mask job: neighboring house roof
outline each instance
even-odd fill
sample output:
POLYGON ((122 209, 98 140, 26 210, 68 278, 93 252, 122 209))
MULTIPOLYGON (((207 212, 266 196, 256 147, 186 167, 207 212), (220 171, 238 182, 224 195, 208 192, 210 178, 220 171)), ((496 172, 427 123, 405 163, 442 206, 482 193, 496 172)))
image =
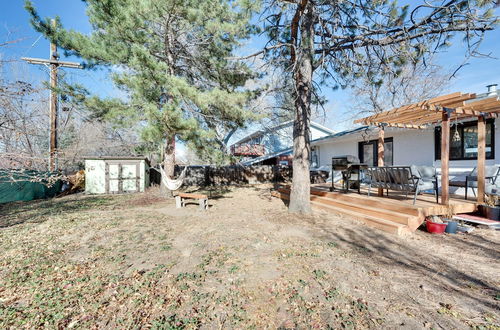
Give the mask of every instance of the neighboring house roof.
MULTIPOLYGON (((311 141, 311 144, 314 144, 318 142, 325 141, 331 139, 337 138, 351 134, 357 133, 366 130, 372 130, 376 127, 365 126, 347 130, 333 134, 320 138, 311 141)), ((252 159, 245 161, 241 162, 242 165, 250 165, 264 161, 268 159, 292 153, 294 149, 290 148, 282 150, 252 159)))
MULTIPOLYGON (((372 130, 376 127, 364 126, 355 128, 343 131, 333 134, 320 138, 311 141, 311 144, 314 144, 318 142, 325 141, 356 133, 366 130, 372 130)), ((266 160, 272 158, 292 153, 294 149, 288 148, 272 153, 268 154, 252 159, 241 162, 242 165, 250 165, 258 163, 266 160)))
POLYGON ((240 163, 242 165, 252 165, 266 160, 272 158, 277 157, 283 155, 289 154, 292 152, 292 148, 288 148, 274 153, 266 154, 266 155, 251 159, 240 163))
POLYGON ((346 130, 330 135, 320 138, 311 141, 311 144, 315 144, 319 142, 328 141, 326 140, 334 139, 352 134, 358 133, 362 131, 370 131, 376 128, 373 126, 362 126, 352 129, 346 130))
MULTIPOLYGON (((293 120, 289 120, 289 121, 284 122, 269 128, 261 130, 256 131, 248 135, 234 143, 232 145, 240 144, 259 136, 263 135, 270 132, 276 131, 282 128, 293 125, 293 120)), ((332 130, 318 123, 311 121, 310 126, 327 134, 335 134, 335 131, 332 130)))

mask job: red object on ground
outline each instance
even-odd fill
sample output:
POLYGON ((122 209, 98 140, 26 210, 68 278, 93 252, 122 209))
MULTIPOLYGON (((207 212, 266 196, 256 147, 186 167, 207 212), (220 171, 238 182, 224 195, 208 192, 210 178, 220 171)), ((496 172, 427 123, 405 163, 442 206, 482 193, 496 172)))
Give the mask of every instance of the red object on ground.
POLYGON ((473 222, 480 224, 491 225, 500 224, 500 221, 491 220, 481 216, 469 214, 457 214, 456 217, 457 219, 462 220, 473 222))
POLYGON ((437 223, 427 220, 426 223, 426 228, 429 233, 438 234, 443 234, 446 228, 447 224, 445 223, 437 223))

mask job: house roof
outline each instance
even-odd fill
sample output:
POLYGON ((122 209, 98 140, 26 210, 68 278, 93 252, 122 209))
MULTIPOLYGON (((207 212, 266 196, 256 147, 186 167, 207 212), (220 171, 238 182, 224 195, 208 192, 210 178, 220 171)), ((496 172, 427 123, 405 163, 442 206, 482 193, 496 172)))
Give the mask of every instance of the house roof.
POLYGON ((311 144, 316 144, 316 143, 325 141, 342 137, 361 132, 362 131, 367 131, 372 130, 376 127, 374 126, 363 126, 355 128, 346 130, 345 130, 331 135, 316 139, 311 141, 311 144))
MULTIPOLYGON (((285 127, 293 125, 293 120, 289 120, 276 125, 266 129, 258 130, 248 135, 234 143, 232 144, 234 145, 242 143, 254 138, 265 134, 269 132, 275 131, 285 127)), ((328 134, 333 134, 336 132, 318 123, 311 121, 310 126, 314 128, 324 132, 328 134)))

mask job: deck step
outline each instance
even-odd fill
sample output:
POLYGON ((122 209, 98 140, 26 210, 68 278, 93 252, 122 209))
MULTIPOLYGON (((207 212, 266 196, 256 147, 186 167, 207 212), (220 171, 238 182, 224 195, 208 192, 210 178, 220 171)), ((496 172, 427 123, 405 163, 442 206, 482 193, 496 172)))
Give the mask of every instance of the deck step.
POLYGON ((361 221, 367 225, 390 233, 402 236, 410 233, 411 232, 408 226, 398 223, 380 218, 371 216, 337 207, 324 204, 312 201, 311 204, 314 209, 320 209, 324 211, 345 215, 354 220, 361 221))
POLYGON ((383 197, 378 197, 375 191, 375 195, 370 196, 370 197, 353 193, 346 194, 341 192, 328 192, 312 189, 311 190, 311 194, 317 196, 334 198, 337 200, 341 200, 346 202, 357 203, 355 204, 361 203, 364 205, 372 207, 383 208, 387 210, 408 214, 416 216, 420 216, 420 211, 418 206, 409 205, 403 204, 399 201, 394 200, 383 197))
MULTIPOLYGON (((391 214, 397 213, 412 217, 423 218, 422 210, 418 206, 406 205, 398 201, 390 200, 384 197, 371 196, 370 197, 353 193, 346 194, 339 192, 328 192, 311 189, 311 197, 316 196, 325 198, 341 203, 353 205, 360 207, 366 207, 367 209, 378 210, 391 214)), ((277 190, 286 194, 290 194, 290 189, 287 187, 282 187, 277 190)))
MULTIPOLYGON (((370 196, 370 197, 354 193, 330 192, 311 188, 311 195, 330 198, 335 200, 347 202, 359 205, 363 205, 367 206, 410 215, 420 217, 422 216, 422 210, 417 206, 404 204, 399 201, 386 198, 387 197, 370 196)), ((290 187, 279 187, 277 191, 290 194, 290 187)))
POLYGON ((312 201, 324 204, 359 213, 366 215, 375 217, 413 227, 416 226, 418 227, 419 223, 418 217, 414 216, 410 214, 393 211, 385 209, 383 205, 379 205, 378 207, 374 207, 370 206, 365 203, 354 203, 335 198, 336 199, 331 198, 312 195, 310 200, 312 201))
MULTIPOLYGON (((411 232, 411 230, 408 225, 385 219, 378 216, 368 215, 362 212, 342 207, 343 206, 332 205, 327 203, 328 198, 323 198, 316 196, 311 196, 311 208, 334 213, 346 215, 352 219, 361 221, 370 226, 387 232, 399 235, 405 235, 411 232)), ((279 191, 274 191, 271 195, 285 200, 289 200, 289 195, 283 189, 279 189, 279 191)))

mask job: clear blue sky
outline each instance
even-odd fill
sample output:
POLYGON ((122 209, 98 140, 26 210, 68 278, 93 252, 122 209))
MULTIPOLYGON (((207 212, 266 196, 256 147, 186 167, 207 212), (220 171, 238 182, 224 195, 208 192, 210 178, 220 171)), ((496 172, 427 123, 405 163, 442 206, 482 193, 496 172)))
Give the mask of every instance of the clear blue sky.
MULTIPOLYGON (((0 40, 26 38, 2 50, 10 59, 18 59, 23 56, 49 58, 49 43, 31 28, 28 15, 23 7, 24 0, 1 0, 0 11, 0 40)), ((492 83, 500 83, 500 63, 498 59, 474 58, 459 73, 458 78, 453 80, 448 91, 456 91, 480 93, 485 91, 485 86, 492 83)), ((91 31, 85 12, 85 6, 83 2, 78 0, 35 0, 35 4, 42 17, 49 17, 60 16, 64 26, 86 33, 91 31)), ((70 81, 82 83, 92 90, 104 96, 111 96, 118 95, 111 83, 107 78, 106 71, 87 71, 71 69, 65 69, 70 81)), ((324 91, 329 101, 325 125, 334 129, 342 129, 352 125, 344 119, 345 104, 350 100, 349 90, 329 91, 324 91)), ((464 61, 464 46, 459 38, 455 39, 454 45, 438 56, 438 64, 442 65, 447 71, 452 71, 464 61)), ((480 50, 486 54, 490 54, 494 57, 500 57, 500 30, 498 29, 488 34, 480 50)), ((47 79, 48 75, 47 69, 41 66, 21 64, 23 72, 27 72, 32 81, 47 79)), ((71 58, 69 60, 77 61, 77 59, 71 58)))

